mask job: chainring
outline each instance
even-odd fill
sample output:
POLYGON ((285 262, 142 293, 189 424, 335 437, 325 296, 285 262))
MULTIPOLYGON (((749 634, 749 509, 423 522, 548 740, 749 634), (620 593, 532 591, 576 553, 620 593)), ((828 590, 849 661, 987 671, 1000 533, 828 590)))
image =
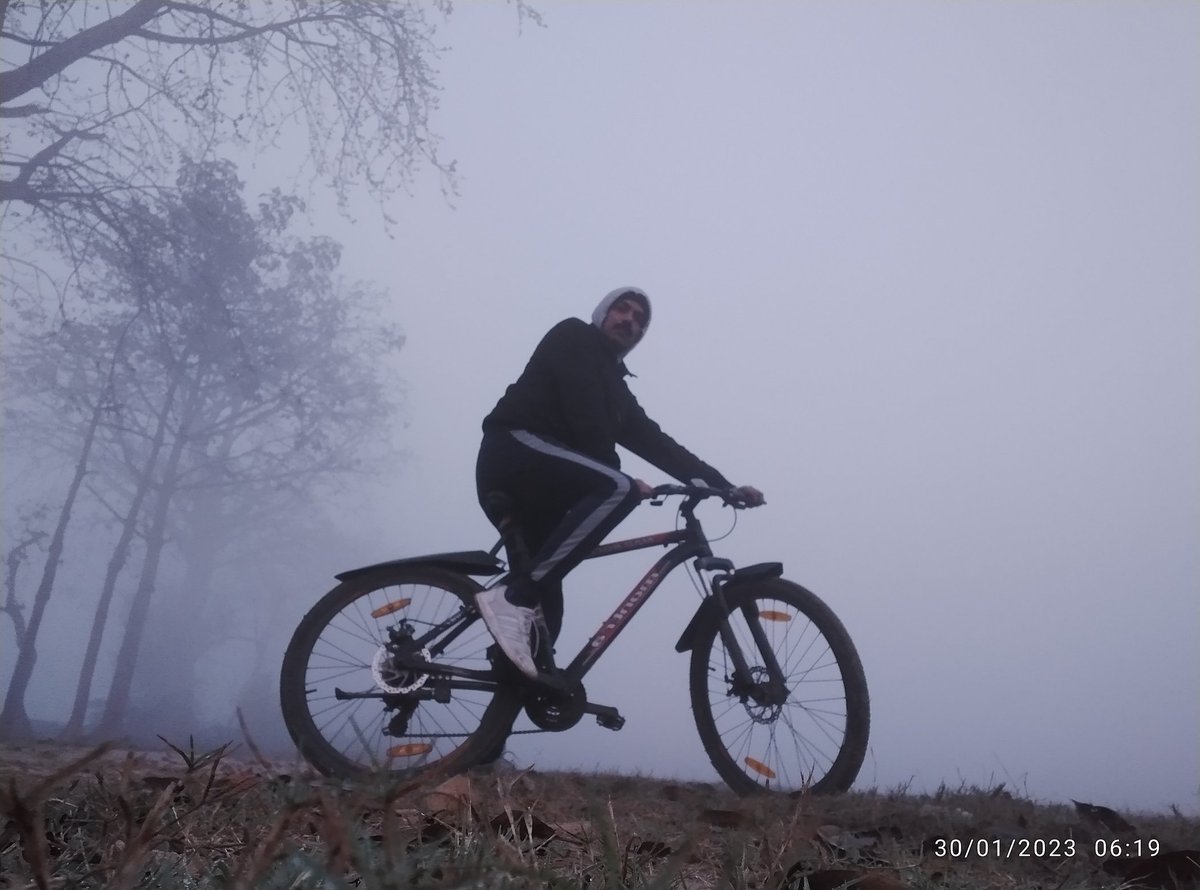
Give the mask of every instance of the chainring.
POLYGON ((561 731, 572 728, 582 719, 587 701, 586 691, 581 683, 568 692, 540 691, 534 694, 526 701, 525 710, 531 721, 540 728, 549 731, 561 731))

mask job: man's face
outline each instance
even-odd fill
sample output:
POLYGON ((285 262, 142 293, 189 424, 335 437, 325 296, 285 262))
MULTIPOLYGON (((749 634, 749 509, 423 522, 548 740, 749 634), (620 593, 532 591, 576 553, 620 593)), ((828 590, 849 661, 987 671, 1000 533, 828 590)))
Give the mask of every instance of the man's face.
POLYGON ((626 351, 636 345, 643 334, 646 322, 646 311, 638 300, 627 298, 621 298, 610 307, 601 326, 601 331, 622 350, 626 351))

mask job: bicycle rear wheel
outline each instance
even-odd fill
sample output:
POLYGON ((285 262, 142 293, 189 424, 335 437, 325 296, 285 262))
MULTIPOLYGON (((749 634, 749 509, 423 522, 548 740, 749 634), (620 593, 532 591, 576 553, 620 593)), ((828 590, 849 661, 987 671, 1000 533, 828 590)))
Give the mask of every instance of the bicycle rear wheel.
POLYGON ((719 775, 740 795, 758 792, 834 792, 847 790, 854 782, 865 756, 869 730, 869 698, 862 665, 851 639, 836 616, 818 597, 799 585, 780 579, 763 579, 730 586, 723 592, 729 615, 712 614, 696 634, 690 665, 690 689, 694 716, 703 745, 719 775), (773 658, 779 663, 787 698, 770 696, 768 661, 755 638, 752 625, 757 624, 773 658), (745 659, 749 676, 739 676, 721 630, 723 618, 727 618, 730 635, 745 659))
POLYGON ((495 679, 467 680, 397 667, 397 653, 407 652, 424 661, 496 674, 487 653, 492 640, 474 607, 474 595, 482 588, 471 578, 441 569, 417 566, 395 566, 342 583, 323 597, 300 622, 284 655, 279 692, 285 724, 302 755, 324 774, 347 778, 383 773, 409 778, 424 770, 462 771, 501 742, 521 706, 517 692, 495 679))

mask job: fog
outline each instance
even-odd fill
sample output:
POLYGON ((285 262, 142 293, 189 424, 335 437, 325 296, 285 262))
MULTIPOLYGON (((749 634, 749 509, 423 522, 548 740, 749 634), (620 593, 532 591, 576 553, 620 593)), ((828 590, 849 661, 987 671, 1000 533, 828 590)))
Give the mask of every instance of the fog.
MULTIPOLYGON (((549 327, 566 316, 586 317, 610 288, 635 284, 654 300, 650 332, 628 359, 635 395, 665 430, 736 482, 763 489, 768 505, 742 514, 714 551, 741 564, 778 559, 786 576, 819 594, 843 620, 863 658, 873 706, 870 751, 856 787, 1005 786, 1041 800, 1075 799, 1138 809, 1200 809, 1200 164, 1200 7, 1189 3, 549 3, 540 28, 501 4, 462 3, 439 30, 441 100, 433 124, 459 171, 457 194, 446 195, 432 173, 386 207, 394 225, 362 194, 343 212, 317 189, 309 226, 344 242, 343 272, 389 288, 389 313, 408 339, 393 363, 405 410, 393 462, 364 485, 323 500, 322 546, 282 541, 237 569, 254 634, 212 652, 194 729, 230 723, 230 702, 244 693, 254 655, 275 664, 292 626, 344 568, 402 556, 491 546, 496 536, 476 505, 473 473, 480 423, 549 327)), ((629 722, 619 734, 585 722, 567 734, 515 738, 510 751, 521 765, 716 779, 696 736, 687 700, 686 661, 673 647, 697 600, 682 571, 666 582, 585 681, 591 699, 618 707, 629 722)), ((52 607, 29 707, 34 718, 53 722, 70 705, 91 589, 79 582, 52 607)), ((560 661, 568 661, 652 562, 645 551, 582 567, 569 577, 560 661)), ((251 190, 299 185, 286 143, 274 154, 238 159, 251 190)), ((615 535, 672 529, 670 508, 643 507, 615 535)), ((281 739, 271 688, 246 720, 263 740, 281 739)), ((713 538, 734 524, 731 511, 707 506, 700 515, 713 538)), ((77 580, 104 564, 104 547, 64 568, 77 580)), ((662 473, 625 455, 625 470, 656 483, 662 473)), ((22 481, 5 477, 6 520, 22 481)), ((12 637, 6 628, 0 665, 7 686, 12 637)))

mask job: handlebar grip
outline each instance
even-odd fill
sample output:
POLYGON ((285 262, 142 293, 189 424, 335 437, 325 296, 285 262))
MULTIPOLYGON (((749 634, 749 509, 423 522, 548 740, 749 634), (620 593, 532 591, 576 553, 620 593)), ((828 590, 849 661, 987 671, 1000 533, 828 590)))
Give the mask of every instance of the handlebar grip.
POLYGON ((647 498, 660 498, 664 496, 673 495, 704 498, 711 497, 720 497, 725 504, 732 506, 736 509, 744 509, 749 507, 749 502, 733 489, 722 489, 704 485, 692 485, 669 483, 653 487, 647 498))

